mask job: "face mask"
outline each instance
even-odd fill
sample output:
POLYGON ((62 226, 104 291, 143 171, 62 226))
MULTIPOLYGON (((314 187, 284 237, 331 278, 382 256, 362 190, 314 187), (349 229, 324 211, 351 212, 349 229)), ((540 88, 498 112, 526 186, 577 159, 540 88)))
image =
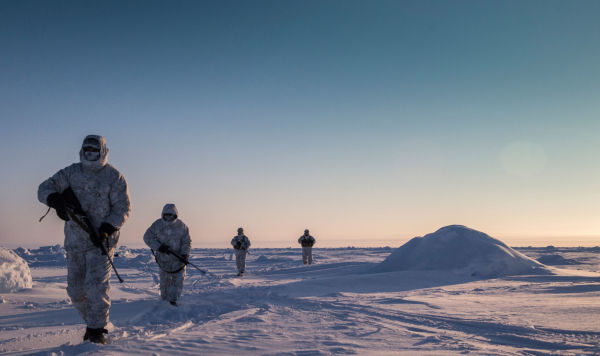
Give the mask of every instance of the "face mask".
POLYGON ((90 151, 84 151, 83 154, 85 160, 90 161, 95 161, 99 160, 100 156, 100 152, 90 151))

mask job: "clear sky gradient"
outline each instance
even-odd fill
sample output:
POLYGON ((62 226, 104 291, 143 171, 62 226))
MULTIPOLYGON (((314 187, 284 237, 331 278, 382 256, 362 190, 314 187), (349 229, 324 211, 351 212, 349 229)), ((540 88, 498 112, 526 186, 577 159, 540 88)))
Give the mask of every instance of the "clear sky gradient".
POLYGON ((449 224, 464 224, 515 245, 600 245, 600 2, 596 1, 16 1, 0 1, 0 244, 10 247, 63 243, 61 223, 53 213, 42 224, 36 221, 46 210, 35 198, 39 183, 75 160, 84 135, 101 134, 108 140, 109 160, 128 180, 133 206, 132 215, 122 231, 121 244, 140 247, 143 232, 159 215, 164 203, 176 203, 183 221, 190 227, 195 247, 227 247, 238 226, 243 226, 256 247, 296 246, 295 239, 308 227, 322 246, 395 246, 449 224))

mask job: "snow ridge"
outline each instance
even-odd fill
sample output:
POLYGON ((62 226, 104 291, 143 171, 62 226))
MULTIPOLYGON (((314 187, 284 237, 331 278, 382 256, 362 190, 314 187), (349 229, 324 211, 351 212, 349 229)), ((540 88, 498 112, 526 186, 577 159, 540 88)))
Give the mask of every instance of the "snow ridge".
POLYGON ((460 225, 449 225, 422 237, 415 237, 394 251, 380 264, 373 269, 374 272, 386 272, 408 270, 454 270, 458 272, 468 273, 474 276, 489 278, 511 275, 549 273, 548 269, 540 263, 507 246, 502 242, 482 232, 460 225))

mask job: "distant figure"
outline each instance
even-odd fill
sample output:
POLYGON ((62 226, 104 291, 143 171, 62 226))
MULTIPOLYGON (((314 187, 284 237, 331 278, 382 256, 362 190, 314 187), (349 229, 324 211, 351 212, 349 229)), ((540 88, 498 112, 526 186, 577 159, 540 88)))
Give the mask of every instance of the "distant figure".
POLYGON ((312 246, 315 244, 316 240, 309 234, 309 230, 307 229, 306 228, 303 235, 298 239, 298 243, 300 243, 302 247, 302 251, 303 263, 306 264, 312 264, 313 259, 312 258, 312 246))
POLYGON ((175 204, 166 204, 162 211, 162 217, 154 222, 147 230, 143 237, 144 241, 151 249, 157 263, 160 269, 160 291, 162 300, 168 300, 172 306, 177 306, 177 301, 182 294, 183 284, 186 272, 186 266, 189 256, 191 248, 191 239, 188 228, 178 217, 178 212, 175 204))
POLYGON ((243 276, 245 271, 246 256, 249 248, 251 244, 247 236, 244 235, 243 229, 241 226, 237 231, 238 234, 231 240, 231 244, 235 251, 237 268, 238 272, 237 276, 243 276))
POLYGON ((84 140, 79 153, 80 161, 60 170, 51 177, 40 184, 38 191, 38 200, 55 210, 59 218, 65 221, 64 230, 65 237, 64 246, 67 253, 67 292, 74 307, 87 324, 84 339, 94 343, 106 344, 106 327, 109 321, 109 311, 111 303, 109 294, 111 266, 108 258, 113 255, 119 236, 119 231, 129 216, 131 208, 127 184, 125 179, 117 169, 107 163, 108 149, 104 137, 96 135, 88 135, 84 140), (85 215, 94 229, 98 232, 93 239, 80 223, 79 218, 70 218, 80 214, 85 215), (76 212, 74 207, 82 210, 76 212), (107 255, 103 254, 105 248, 107 255))

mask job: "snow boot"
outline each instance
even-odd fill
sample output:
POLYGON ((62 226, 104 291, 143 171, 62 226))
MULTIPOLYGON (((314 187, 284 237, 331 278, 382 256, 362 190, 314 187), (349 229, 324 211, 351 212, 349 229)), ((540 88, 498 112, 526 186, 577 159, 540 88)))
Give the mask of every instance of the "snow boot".
POLYGON ((88 341, 90 336, 90 330, 92 330, 91 328, 87 327, 84 335, 83 338, 84 341, 88 341))
POLYGON ((89 331, 88 336, 89 341, 93 343, 104 344, 106 344, 106 338, 104 334, 107 334, 108 332, 106 329, 102 328, 88 328, 89 331))
POLYGON ((173 306, 177 307, 177 302, 175 301, 170 301, 169 303, 173 306))

